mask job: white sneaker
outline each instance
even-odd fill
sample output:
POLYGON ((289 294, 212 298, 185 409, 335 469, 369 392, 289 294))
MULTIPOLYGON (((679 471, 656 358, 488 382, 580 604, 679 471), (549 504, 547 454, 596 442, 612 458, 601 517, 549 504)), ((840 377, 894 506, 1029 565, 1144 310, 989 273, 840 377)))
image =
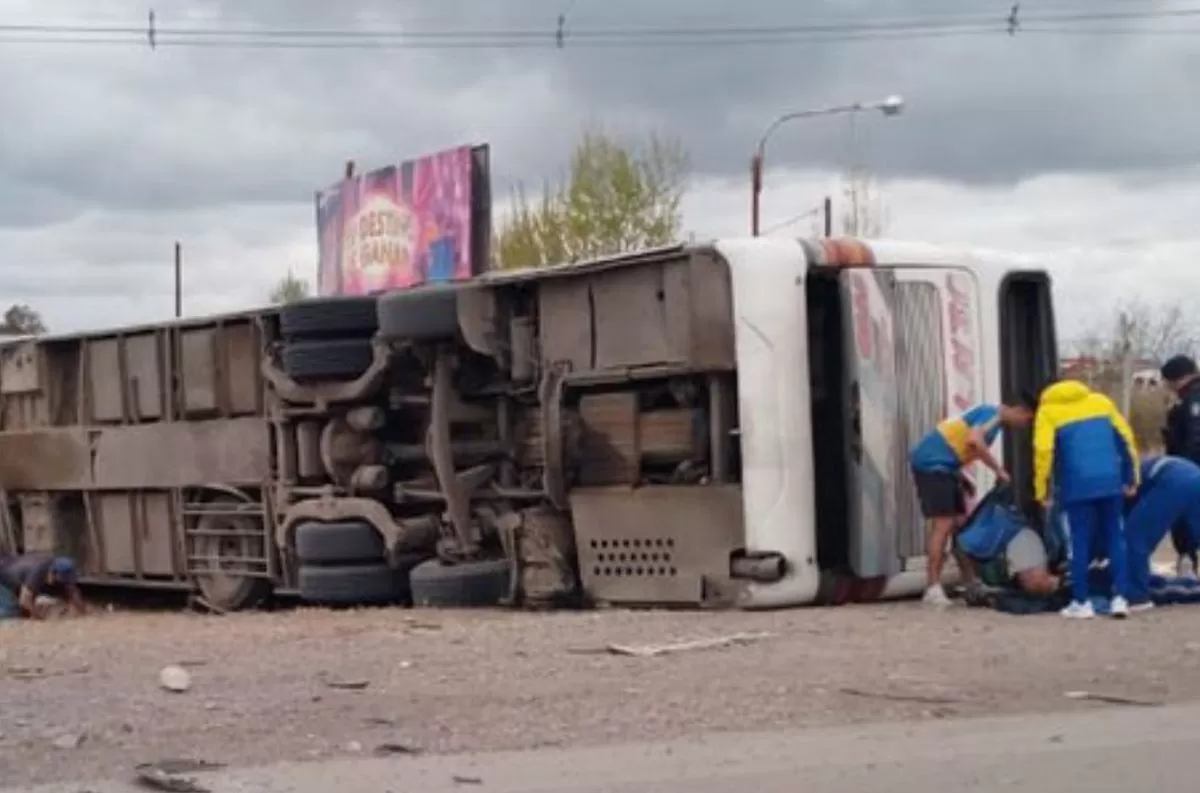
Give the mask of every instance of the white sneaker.
POLYGON ((1129 604, 1128 609, 1130 613, 1134 613, 1148 611, 1154 609, 1155 605, 1153 601, 1147 600, 1136 603, 1129 604))
POLYGON ((1112 598, 1110 606, 1110 616, 1117 619, 1123 619, 1128 617, 1130 613, 1130 608, 1128 603, 1124 597, 1118 595, 1112 598))
POLYGON ((1070 619, 1092 619, 1095 615, 1094 608, 1090 601, 1088 602, 1072 602, 1060 612, 1063 617, 1070 619))
POLYGON ((925 605, 937 608, 946 608, 953 605, 953 601, 947 596, 943 587, 939 583, 926 588, 922 601, 925 605))

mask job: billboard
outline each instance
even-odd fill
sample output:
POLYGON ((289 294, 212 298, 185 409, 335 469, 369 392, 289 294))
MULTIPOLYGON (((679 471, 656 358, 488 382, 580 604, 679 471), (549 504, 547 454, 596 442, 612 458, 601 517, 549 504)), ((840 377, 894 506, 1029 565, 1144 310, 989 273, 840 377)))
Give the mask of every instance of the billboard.
POLYGON ((488 267, 491 231, 489 157, 488 146, 459 147, 348 178, 315 195, 319 253, 317 282, 319 295, 361 295, 426 283, 470 278, 488 267))

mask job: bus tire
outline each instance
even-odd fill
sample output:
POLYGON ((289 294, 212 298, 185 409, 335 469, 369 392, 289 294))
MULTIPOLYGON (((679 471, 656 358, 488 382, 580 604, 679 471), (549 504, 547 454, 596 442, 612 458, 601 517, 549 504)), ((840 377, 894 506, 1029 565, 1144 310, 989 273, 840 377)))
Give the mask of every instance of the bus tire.
POLYGON ((377 305, 379 334, 390 341, 424 341, 455 338, 458 334, 457 298, 458 286, 451 284, 436 284, 420 288, 388 292, 379 297, 377 305))
POLYGON ((296 555, 302 565, 333 565, 383 561, 385 554, 384 540, 379 531, 369 523, 359 520, 344 520, 327 522, 309 521, 301 523, 295 528, 294 540, 296 555))
POLYGON ((314 339, 334 337, 370 337, 377 330, 376 300, 375 296, 332 296, 306 299, 285 304, 279 310, 280 333, 287 340, 314 339))
POLYGON ((264 553, 265 536, 259 535, 263 528, 261 517, 253 514, 237 514, 237 508, 253 502, 230 494, 221 493, 205 501, 207 505, 223 507, 204 514, 184 530, 197 529, 188 539, 189 566, 197 591, 210 606, 223 613, 255 608, 271 594, 272 584, 263 573, 267 567, 267 559, 264 553), (257 558, 262 566, 246 562, 247 558, 257 558), (208 563, 200 566, 201 559, 208 563))
POLYGON ((298 575, 298 590, 302 600, 322 605, 368 605, 398 603, 405 599, 407 592, 405 577, 402 572, 382 562, 375 564, 363 565, 319 566, 301 565, 298 575))
POLYGON ((510 592, 512 571, 512 564, 506 559, 463 562, 448 565, 437 559, 431 559, 414 567, 409 576, 413 605, 428 607, 485 607, 499 605, 510 592))
POLYGON ((282 355, 284 372, 296 382, 309 382, 335 380, 343 381, 354 380, 367 371, 374 361, 374 351, 370 339, 360 338, 356 339, 342 339, 295 341, 284 346, 282 355))

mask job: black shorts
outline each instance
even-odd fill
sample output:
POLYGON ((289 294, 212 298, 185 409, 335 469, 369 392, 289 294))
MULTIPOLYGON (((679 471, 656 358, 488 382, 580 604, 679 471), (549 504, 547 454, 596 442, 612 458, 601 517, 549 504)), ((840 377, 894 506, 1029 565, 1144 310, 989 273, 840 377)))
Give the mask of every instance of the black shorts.
POLYGON ((941 471, 921 471, 913 470, 913 475, 921 511, 925 518, 956 517, 965 514, 965 496, 960 474, 941 471))

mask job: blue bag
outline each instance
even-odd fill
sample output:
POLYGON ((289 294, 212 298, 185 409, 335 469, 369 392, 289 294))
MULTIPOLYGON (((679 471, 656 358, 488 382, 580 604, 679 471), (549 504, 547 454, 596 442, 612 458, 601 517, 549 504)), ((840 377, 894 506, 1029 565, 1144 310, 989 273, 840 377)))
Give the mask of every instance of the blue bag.
POLYGON ((999 557, 1019 531, 1027 527, 1027 520, 1020 510, 1013 504, 1010 491, 1005 487, 997 487, 988 493, 978 504, 957 536, 957 542, 960 549, 968 555, 979 561, 986 561, 999 557))

